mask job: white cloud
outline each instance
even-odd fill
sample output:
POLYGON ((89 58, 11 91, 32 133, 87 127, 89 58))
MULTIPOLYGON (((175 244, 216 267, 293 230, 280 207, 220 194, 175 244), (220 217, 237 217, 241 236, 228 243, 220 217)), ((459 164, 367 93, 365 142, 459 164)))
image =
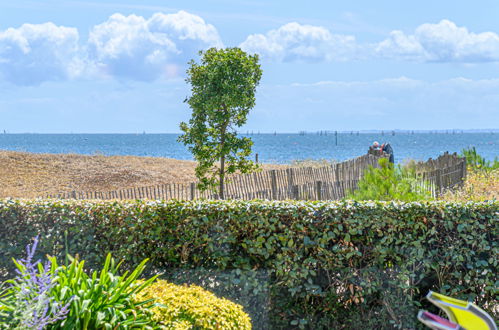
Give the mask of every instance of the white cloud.
POLYGON ((407 35, 401 31, 393 31, 388 39, 381 42, 376 46, 375 51, 378 55, 388 58, 405 59, 413 59, 423 61, 450 62, 463 62, 470 63, 499 61, 499 35, 492 32, 473 33, 468 31, 466 27, 459 27, 454 23, 448 20, 443 20, 436 24, 423 24, 416 28, 415 32, 411 35, 407 35))
MULTIPOLYGON (((145 81, 182 76, 188 60, 195 57, 198 51, 212 47, 224 47, 216 28, 199 17, 184 11, 173 14, 157 13, 148 18, 135 15, 126 16, 117 13, 101 24, 91 27, 88 40, 81 42, 77 28, 58 26, 52 23, 36 24, 25 24, 18 28, 10 28, 0 32, 0 79, 19 85, 35 85, 46 81, 88 77, 104 77, 145 81)), ((358 43, 354 36, 335 34, 323 26, 303 25, 295 22, 286 24, 262 34, 249 35, 239 46, 250 53, 258 53, 265 59, 277 62, 320 62, 379 59, 427 62, 451 62, 468 63, 499 62, 499 35, 493 32, 475 33, 448 20, 443 20, 436 24, 422 24, 411 33, 395 30, 391 32, 388 38, 377 43, 358 43)))
POLYGON ((182 11, 175 14, 167 14, 157 13, 148 19, 137 15, 124 16, 120 14, 114 14, 105 22, 96 26, 91 30, 88 41, 89 57, 101 72, 107 75, 131 78, 137 80, 151 80, 161 77, 175 76, 178 72, 179 67, 183 67, 199 50, 211 47, 223 47, 222 42, 215 27, 205 22, 201 17, 182 11))
POLYGON ((51 22, 42 24, 25 24, 18 28, 10 28, 4 31, 0 31, 0 75, 6 80, 19 85, 35 85, 47 80, 60 80, 77 76, 82 69, 82 64, 79 55, 79 47, 78 43, 79 35, 77 29, 55 25, 51 22))
POLYGON ((310 61, 310 62, 351 59, 356 50, 355 36, 334 34, 324 27, 308 25, 304 25, 294 22, 282 26, 275 30, 271 30, 265 34, 257 34, 251 35, 239 46, 244 50, 253 53, 258 53, 263 57, 268 59, 280 61, 310 61))

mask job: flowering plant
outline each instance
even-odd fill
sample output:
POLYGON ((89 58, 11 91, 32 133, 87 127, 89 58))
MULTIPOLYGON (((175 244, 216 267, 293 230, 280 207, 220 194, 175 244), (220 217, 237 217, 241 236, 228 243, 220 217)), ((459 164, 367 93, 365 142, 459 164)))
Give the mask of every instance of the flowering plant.
POLYGON ((68 312, 69 302, 64 305, 58 301, 51 295, 51 291, 56 285, 55 281, 58 270, 51 270, 51 265, 49 261, 42 265, 40 260, 34 261, 34 257, 38 242, 38 235, 34 240, 33 244, 26 247, 27 257, 14 262, 17 267, 17 277, 2 284, 3 290, 0 291, 0 328, 8 324, 8 328, 25 329, 43 329, 48 325, 65 318, 68 312))

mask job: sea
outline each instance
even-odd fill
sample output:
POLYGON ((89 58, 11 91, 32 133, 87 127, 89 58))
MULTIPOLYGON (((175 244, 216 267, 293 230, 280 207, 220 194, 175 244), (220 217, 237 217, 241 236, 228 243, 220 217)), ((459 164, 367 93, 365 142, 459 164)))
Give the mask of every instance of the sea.
MULTIPOLYGON (((464 148, 475 147, 478 153, 490 161, 499 156, 499 132, 474 133, 460 132, 429 132, 421 133, 403 132, 379 133, 345 132, 341 133, 327 132, 286 134, 282 133, 262 134, 252 133, 242 134, 252 139, 254 143, 252 157, 258 154, 259 162, 268 163, 288 164, 294 161, 307 160, 324 160, 341 161, 365 154, 371 144, 375 141, 382 143, 390 143, 393 148, 396 162, 401 163, 409 159, 424 160, 437 157, 445 152, 454 153, 460 153, 464 148)), ((19 134, 8 134, 0 134, 0 149, 37 153, 70 153, 90 155, 128 155, 162 157, 189 160, 193 158, 187 147, 177 141, 178 134, 19 134)))

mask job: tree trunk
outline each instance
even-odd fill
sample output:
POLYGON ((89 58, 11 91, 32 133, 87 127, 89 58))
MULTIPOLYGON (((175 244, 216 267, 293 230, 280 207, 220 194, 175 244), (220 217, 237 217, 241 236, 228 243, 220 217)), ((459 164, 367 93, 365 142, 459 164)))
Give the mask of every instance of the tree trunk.
MULTIPOLYGON (((225 164, 225 155, 223 155, 221 156, 220 165, 220 170, 219 183, 220 183, 219 190, 219 194, 221 200, 225 199, 224 192, 224 184, 225 168, 224 170, 225 164)), ((222 136, 222 140, 224 140, 223 138, 222 136)))
MULTIPOLYGON (((221 137, 220 142, 221 154, 220 163, 219 182, 220 186, 219 187, 219 195, 220 199, 224 200, 225 198, 224 180, 225 176, 225 155, 223 152, 225 144, 225 138, 226 130, 228 125, 228 121, 224 122, 221 128, 221 137)), ((225 104, 223 104, 222 107, 224 112, 228 111, 227 110, 225 104)))

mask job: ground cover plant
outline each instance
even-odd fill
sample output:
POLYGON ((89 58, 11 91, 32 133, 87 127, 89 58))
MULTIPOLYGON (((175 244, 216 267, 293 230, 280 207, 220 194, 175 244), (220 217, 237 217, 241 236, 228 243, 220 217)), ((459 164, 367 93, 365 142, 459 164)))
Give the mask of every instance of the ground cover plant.
MULTIPOLYGON (((63 257, 65 240, 71 255, 77 251, 92 269, 103 263, 102 251, 111 251, 115 257, 126 259, 123 268, 130 270, 145 258, 150 257, 148 272, 165 271, 168 279, 201 285, 218 295, 239 303, 249 312, 255 328, 325 327, 340 328, 366 328, 416 327, 415 314, 429 289, 462 299, 470 299, 497 318, 497 303, 496 296, 498 264, 499 202, 473 203, 429 202, 333 202, 193 201, 123 201, 2 200, 0 204, 0 249, 4 252, 0 258, 1 275, 12 274, 10 258, 22 255, 20 247, 38 232, 44 238, 39 252, 63 257)), ((431 311, 432 306, 422 306, 431 311)))

